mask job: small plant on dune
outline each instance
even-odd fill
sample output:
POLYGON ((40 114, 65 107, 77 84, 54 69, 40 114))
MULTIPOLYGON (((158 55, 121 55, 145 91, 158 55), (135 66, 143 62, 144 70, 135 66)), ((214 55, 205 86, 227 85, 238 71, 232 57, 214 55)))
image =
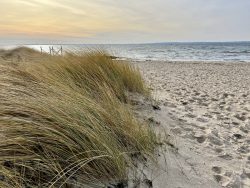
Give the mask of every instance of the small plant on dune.
POLYGON ((127 101, 127 91, 147 94, 147 90, 138 70, 130 64, 114 61, 106 54, 99 52, 92 53, 78 54, 69 53, 64 56, 54 56, 40 55, 36 62, 29 60, 13 65, 5 62, 0 62, 0 136, 0 187, 27 187, 31 186, 44 187, 65 187, 76 184, 79 186, 84 185, 102 186, 106 183, 126 179, 128 166, 132 164, 131 154, 152 155, 157 141, 155 134, 149 127, 140 123, 136 120, 128 107, 123 103, 127 101))

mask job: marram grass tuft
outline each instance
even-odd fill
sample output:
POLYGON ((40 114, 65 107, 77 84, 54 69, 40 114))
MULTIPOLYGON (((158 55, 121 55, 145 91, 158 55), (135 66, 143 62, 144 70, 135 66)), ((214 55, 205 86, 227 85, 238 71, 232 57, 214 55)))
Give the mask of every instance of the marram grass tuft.
POLYGON ((147 95, 147 90, 139 71, 129 63, 115 61, 103 52, 92 52, 79 54, 69 53, 62 56, 52 56, 36 53, 35 60, 32 56, 32 51, 28 50, 29 56, 19 62, 15 62, 4 59, 0 60, 0 187, 69 187, 76 184, 80 187, 89 186, 102 186, 109 182, 119 181, 126 179, 128 167, 133 164, 130 157, 134 154, 149 155, 153 154, 157 139, 155 134, 147 125, 143 125, 136 120, 128 105, 123 104, 128 100, 126 93, 130 91, 147 95))

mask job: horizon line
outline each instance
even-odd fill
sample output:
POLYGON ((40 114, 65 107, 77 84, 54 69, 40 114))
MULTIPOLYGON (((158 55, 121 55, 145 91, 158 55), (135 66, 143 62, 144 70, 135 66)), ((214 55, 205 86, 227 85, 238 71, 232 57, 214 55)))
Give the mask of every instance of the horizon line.
POLYGON ((183 43, 250 43, 250 40, 234 40, 230 41, 180 41, 156 42, 145 42, 137 43, 139 42, 133 43, 55 43, 57 42, 53 43, 15 43, 17 44, 12 43, 8 43, 2 44, 0 42, 0 45, 21 45, 19 46, 26 45, 131 45, 148 44, 160 44, 183 43))

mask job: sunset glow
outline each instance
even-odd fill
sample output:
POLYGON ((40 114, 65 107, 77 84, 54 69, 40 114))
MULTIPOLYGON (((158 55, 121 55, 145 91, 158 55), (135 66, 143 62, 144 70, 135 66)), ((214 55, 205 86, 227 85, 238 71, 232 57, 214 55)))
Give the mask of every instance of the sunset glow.
POLYGON ((64 42, 70 41, 75 42, 100 43, 124 43, 147 42, 172 41, 197 41, 238 40, 250 40, 250 24, 245 23, 250 19, 249 7, 250 9, 250 1, 244 0, 213 0, 209 1, 197 0, 179 0, 175 1, 167 0, 130 0, 126 1, 120 0, 86 0, 82 1, 78 0, 0 0, 0 10, 1 14, 0 21, 0 37, 1 41, 13 39, 24 41, 33 42, 57 40, 64 42))

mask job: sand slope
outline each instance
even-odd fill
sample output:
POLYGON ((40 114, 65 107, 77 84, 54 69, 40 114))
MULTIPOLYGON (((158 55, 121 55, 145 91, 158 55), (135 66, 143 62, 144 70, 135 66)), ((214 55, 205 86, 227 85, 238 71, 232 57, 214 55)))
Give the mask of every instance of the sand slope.
POLYGON ((186 63, 178 62, 137 62, 137 64, 152 87, 155 98, 159 99, 161 106, 161 110, 156 112, 148 112, 147 116, 153 116, 164 128, 169 130, 174 134, 177 141, 176 145, 179 150, 174 161, 173 152, 169 152, 169 159, 166 161, 170 164, 168 172, 158 177, 158 181, 153 181, 154 187, 218 187, 219 185, 224 187, 245 188, 250 187, 250 84, 250 64, 244 63, 200 63, 190 62, 186 63))

